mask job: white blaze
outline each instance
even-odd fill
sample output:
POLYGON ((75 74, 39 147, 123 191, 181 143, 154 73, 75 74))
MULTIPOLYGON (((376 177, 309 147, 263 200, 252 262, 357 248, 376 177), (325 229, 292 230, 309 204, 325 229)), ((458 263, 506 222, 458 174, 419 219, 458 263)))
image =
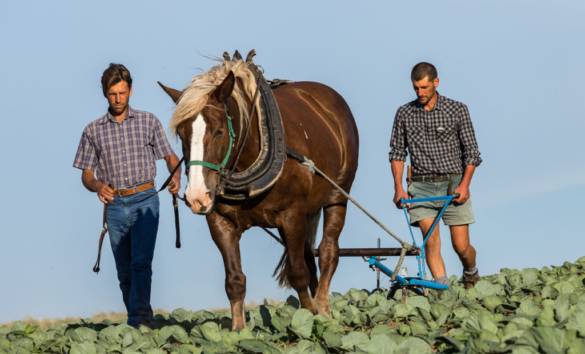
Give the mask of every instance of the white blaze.
MULTIPOLYGON (((203 142, 206 129, 206 124, 202 115, 200 113, 192 124, 192 133, 190 151, 190 157, 191 161, 197 160, 202 161, 204 156, 204 146, 203 142)), ((188 179, 188 185, 185 192, 188 201, 193 201, 198 197, 207 193, 208 189, 205 184, 203 173, 203 166, 197 165, 189 166, 188 179)))

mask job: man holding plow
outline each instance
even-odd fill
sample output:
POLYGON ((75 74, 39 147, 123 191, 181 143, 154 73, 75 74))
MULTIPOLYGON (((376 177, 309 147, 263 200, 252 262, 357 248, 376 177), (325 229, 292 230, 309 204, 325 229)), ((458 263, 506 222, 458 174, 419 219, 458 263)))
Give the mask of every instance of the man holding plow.
MULTIPOLYGON (((476 263, 476 252, 470 242, 468 225, 475 222, 471 205, 469 186, 475 169, 482 162, 467 106, 463 104, 440 95, 437 91, 439 83, 436 69, 432 64, 421 62, 414 67, 411 74, 411 80, 418 99, 399 107, 397 111, 391 137, 389 158, 391 165, 395 188, 394 202, 398 208, 402 209, 401 199, 434 197, 450 195, 457 192, 459 196, 446 209, 443 215, 443 221, 450 229, 452 244, 464 267, 462 279, 466 289, 473 288, 479 279, 476 263), (408 195, 404 189, 402 179, 408 148, 414 175, 409 181, 408 195)), ((437 284, 449 285, 444 263, 440 252, 441 244, 439 228, 436 227, 425 245, 427 263, 437 284)), ((420 227, 423 235, 427 234, 444 203, 443 201, 417 203, 410 205, 409 210, 411 225, 420 227)))
MULTIPOLYGON (((160 122, 152 113, 132 109, 129 105, 129 99, 133 92, 131 74, 122 64, 112 64, 104 72, 101 80, 103 93, 109 104, 108 112, 98 119, 90 123, 83 131, 73 166, 82 170, 82 183, 89 191, 94 192, 105 205, 105 221, 109 230, 110 240, 116 264, 117 273, 123 295, 123 300, 128 312, 128 324, 134 326, 143 324, 154 327, 153 312, 150 304, 152 273, 152 263, 159 221, 159 200, 154 183, 156 172, 155 160, 164 158, 170 173, 180 163, 170 146, 160 122)), ((169 189, 170 194, 180 191, 180 166, 173 176, 169 189)), ((94 271, 99 271, 99 258, 94 271)))

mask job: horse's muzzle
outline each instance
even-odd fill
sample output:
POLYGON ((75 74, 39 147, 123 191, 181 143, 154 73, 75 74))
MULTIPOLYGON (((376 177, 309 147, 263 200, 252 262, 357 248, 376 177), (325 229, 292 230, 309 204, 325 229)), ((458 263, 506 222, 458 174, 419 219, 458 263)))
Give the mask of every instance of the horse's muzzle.
POLYGON ((213 211, 215 202, 214 198, 212 197, 208 194, 206 200, 204 200, 202 204, 202 202, 198 200, 192 200, 191 202, 186 198, 185 197, 185 202, 186 206, 190 208, 193 213, 199 215, 208 215, 213 211), (204 205, 204 203, 206 204, 208 205, 204 205))
POLYGON ((198 212, 195 214, 202 215, 208 215, 212 213, 214 208, 215 203, 213 202, 208 206, 202 206, 198 212))

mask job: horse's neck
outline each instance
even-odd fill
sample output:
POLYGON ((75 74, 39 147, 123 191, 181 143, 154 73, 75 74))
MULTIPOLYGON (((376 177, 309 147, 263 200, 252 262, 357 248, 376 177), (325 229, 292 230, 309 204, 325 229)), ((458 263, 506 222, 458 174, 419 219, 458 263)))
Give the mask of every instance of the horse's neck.
MULTIPOLYGON (((255 162, 258 157, 260 150, 260 140, 259 125, 258 116, 255 112, 254 116, 250 120, 251 125, 245 142, 242 148, 241 143, 238 138, 238 144, 236 147, 237 150, 242 149, 241 155, 236 170, 237 172, 241 172, 245 170, 249 167, 255 162)), ((247 126, 245 126, 241 129, 240 138, 244 139, 246 132, 247 126)), ((238 152, 236 150, 236 155, 238 152)))

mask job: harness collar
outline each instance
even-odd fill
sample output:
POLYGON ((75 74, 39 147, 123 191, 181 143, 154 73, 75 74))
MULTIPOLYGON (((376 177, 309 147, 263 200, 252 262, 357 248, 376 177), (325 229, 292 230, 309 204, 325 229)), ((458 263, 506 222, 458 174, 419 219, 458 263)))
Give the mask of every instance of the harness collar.
MULTIPOLYGON (((247 133, 250 128, 251 122, 247 127, 246 134, 240 137, 240 148, 235 158, 231 170, 226 168, 234 142, 235 135, 232 127, 228 151, 221 165, 217 165, 204 161, 190 161, 186 164, 186 168, 193 165, 200 165, 217 171, 220 177, 216 191, 216 196, 222 199, 233 200, 244 200, 253 198, 263 193, 272 187, 279 179, 283 172, 286 158, 286 147, 283 124, 279 109, 271 88, 267 83, 257 65, 250 61, 248 64, 257 80, 257 87, 252 103, 258 99, 259 109, 257 113, 258 118, 261 149, 255 162, 245 170, 241 172, 233 171, 237 165, 239 155, 244 147, 247 133)), ((252 104, 249 116, 253 118, 256 104, 252 104)), ((224 104, 229 127, 231 125, 231 119, 224 104)))

